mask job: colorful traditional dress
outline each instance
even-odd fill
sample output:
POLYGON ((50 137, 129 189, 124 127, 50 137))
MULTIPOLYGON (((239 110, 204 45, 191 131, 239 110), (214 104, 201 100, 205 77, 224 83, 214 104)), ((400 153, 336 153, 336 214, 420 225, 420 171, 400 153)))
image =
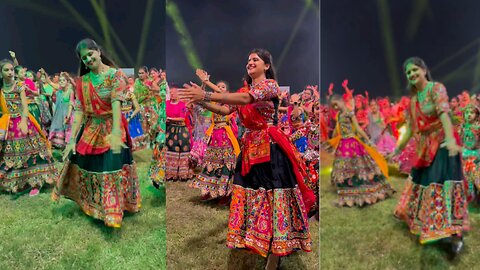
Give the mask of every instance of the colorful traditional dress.
POLYGON ((37 121, 37 123, 41 123, 41 119, 40 117, 41 113, 39 107, 37 103, 37 99, 36 98, 38 94, 38 90, 33 82, 29 79, 25 79, 24 83, 26 87, 25 90, 29 111, 35 118, 37 121))
POLYGON ((153 151, 152 160, 149 171, 149 175, 151 179, 155 186, 159 186, 163 184, 165 180, 166 160, 166 156, 167 148, 165 147, 166 137, 166 95, 167 91, 166 85, 161 85, 159 94, 161 99, 158 105, 159 110, 157 122, 155 128, 157 131, 157 135, 156 137, 153 151))
POLYGON ((395 192, 386 181, 388 177, 388 166, 382 155, 378 153, 375 149, 365 144, 361 139, 356 136, 357 132, 352 122, 353 112, 345 112, 337 114, 337 124, 336 128, 337 136, 328 142, 335 148, 333 167, 331 175, 331 181, 337 187, 338 201, 338 206, 362 206, 365 204, 373 204, 388 197, 395 192))
MULTIPOLYGON (((189 165, 190 153, 190 135, 184 121, 178 121, 174 122, 167 122, 166 129, 166 144, 167 148, 166 157, 167 162, 166 165, 166 180, 188 180, 193 176, 193 172, 189 165)), ((166 102, 166 112, 167 118, 180 118, 185 119, 187 114, 187 109, 184 102, 172 103, 170 100, 166 102)))
POLYGON ((143 83, 139 78, 136 78, 134 86, 134 94, 138 102, 141 107, 141 122, 143 131, 146 137, 145 141, 148 144, 154 140, 154 138, 150 132, 152 125, 156 123, 156 119, 155 117, 154 110, 151 108, 154 103, 155 96, 149 91, 152 85, 152 81, 146 79, 143 83))
POLYGON ((384 156, 394 151, 396 146, 396 141, 394 137, 390 133, 387 129, 381 116, 380 112, 378 112, 378 116, 375 117, 373 113, 369 112, 368 115, 368 119, 367 134, 369 135, 370 139, 375 145, 378 152, 384 156))
MULTIPOLYGON (((41 125, 43 130, 48 134, 52 119, 52 109, 49 101, 50 97, 45 95, 45 90, 40 91, 41 95, 37 98, 37 103, 39 107, 40 111, 41 125)), ((44 86, 40 83, 38 89, 44 89, 44 86)), ((53 89, 52 87, 48 85, 52 90, 53 93, 53 89)))
MULTIPOLYGON (((469 229, 467 202, 468 186, 464 179, 460 155, 450 156, 448 150, 439 146, 444 142, 445 136, 440 117, 442 113, 449 113, 449 105, 447 93, 445 87, 439 83, 429 82, 425 89, 412 98, 410 109, 410 120, 413 134, 417 137, 417 149, 413 167, 395 211, 395 216, 405 221, 413 234, 420 235, 420 243, 426 243, 455 235, 461 235, 463 231, 469 229)), ((455 136, 459 144, 458 135, 455 130, 455 136)))
POLYGON ((208 195, 213 198, 229 196, 231 192, 231 184, 233 179, 237 157, 241 151, 235 135, 231 127, 231 116, 225 116, 214 114, 212 116, 212 123, 206 132, 206 136, 205 140, 207 143, 206 151, 201 163, 199 165, 202 169, 201 173, 191 182, 190 187, 201 189, 202 196, 208 195))
MULTIPOLYGON (((141 113, 137 113, 128 123, 128 127, 129 133, 132 139, 133 151, 144 149, 146 146, 145 136, 141 122, 141 113)), ((133 98, 135 97, 133 93, 128 90, 126 95, 125 100, 122 105, 122 113, 127 120, 132 114, 134 110, 133 103, 133 98)))
POLYGON ((473 196, 477 196, 479 190, 480 192, 480 123, 476 122, 470 123, 466 122, 461 125, 463 147, 462 158, 463 164, 463 168, 465 175, 466 180, 468 181, 470 194, 473 196))
POLYGON ((305 166, 294 146, 284 134, 276 128, 278 99, 280 92, 278 84, 273 80, 264 80, 249 87, 244 87, 239 91, 249 93, 255 101, 247 105, 235 107, 239 112, 245 131, 242 138, 241 151, 237 164, 233 183, 228 232, 227 237, 227 246, 231 248, 240 248, 255 252, 265 257, 270 253, 280 256, 284 256, 298 250, 311 251, 311 241, 307 213, 316 201, 312 191, 306 187, 305 183, 307 176, 305 166))
POLYGON ((22 81, 14 84, 12 89, 8 91, 2 89, 0 95, 0 103, 2 114, 0 121, 0 190, 8 192, 15 193, 31 188, 35 188, 39 189, 46 183, 52 183, 57 175, 49 144, 46 138, 42 132, 39 124, 30 112, 27 120, 28 134, 23 134, 20 130, 21 117, 22 111, 21 92, 26 90, 26 86, 22 81))
POLYGON ((49 139, 54 147, 60 148, 64 148, 70 139, 71 127, 71 123, 73 119, 72 113, 65 124, 65 122, 68 112, 70 106, 73 106, 74 98, 74 91, 72 90, 58 89, 55 94, 56 103, 56 109, 54 115, 52 119, 52 123, 50 128, 49 139))
POLYGON ((65 176, 58 182, 53 194, 53 199, 58 199, 58 195, 63 195, 77 203, 87 215, 103 220, 107 226, 120 228, 122 222, 124 211, 133 212, 138 212, 141 206, 140 189, 136 171, 136 167, 132 157, 131 142, 128 132, 126 119, 122 116, 121 125, 122 141, 127 144, 129 148, 122 148, 120 154, 115 154, 111 151, 109 142, 107 138, 111 133, 113 125, 112 105, 113 101, 122 101, 124 97, 124 90, 120 82, 122 73, 112 68, 102 74, 86 73, 77 83, 75 110, 83 112, 83 125, 77 137, 76 152, 70 159, 70 163, 66 169, 65 176))

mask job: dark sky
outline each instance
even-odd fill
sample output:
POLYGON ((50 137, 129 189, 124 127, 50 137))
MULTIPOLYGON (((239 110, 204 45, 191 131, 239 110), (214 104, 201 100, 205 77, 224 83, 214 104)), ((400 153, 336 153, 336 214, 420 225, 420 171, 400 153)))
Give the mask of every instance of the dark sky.
MULTIPOLYGON (((177 3, 203 67, 211 74, 212 81, 225 80, 229 83, 231 89, 236 90, 241 84, 241 80, 245 73, 245 67, 250 49, 260 47, 269 50, 273 56, 274 66, 277 62, 283 50, 287 43, 297 21, 303 10, 305 1, 299 0, 295 1, 289 0, 261 1, 257 0, 227 1, 216 0, 208 1, 179 0, 173 2, 177 3)), ((319 81, 319 26, 320 22, 318 14, 319 1, 315 0, 316 9, 312 9, 307 12, 294 40, 278 72, 278 80, 280 85, 291 86, 291 91, 297 92, 302 90, 305 85, 313 84, 317 85, 319 81)), ((167 64, 169 81, 180 84, 196 79, 194 71, 188 63, 171 19, 167 17, 167 64)))
MULTIPOLYGON (((404 93, 405 81, 401 66, 404 60, 411 56, 418 56, 424 59, 432 71, 432 75, 435 80, 443 82, 451 95, 472 87, 475 61, 470 61, 461 69, 462 65, 470 60, 474 60, 480 49, 480 2, 475 0, 452 1, 448 0, 436 0, 432 1, 416 0, 386 1, 389 6, 389 13, 392 27, 397 75, 404 93), (416 31, 409 31, 409 26, 413 21, 412 16, 421 2, 428 2, 428 8, 426 12, 421 13, 418 27, 413 27, 416 31), (470 48, 462 49, 476 40, 476 45, 470 48), (448 60, 453 55, 452 59, 439 66, 443 61, 448 60), (449 77, 454 71, 459 71, 453 76, 449 77), (459 56, 454 55, 460 51, 459 56)), ((333 1, 321 0, 321 87, 325 92, 330 82, 336 83, 336 91, 341 93, 341 83, 344 78, 348 78, 351 88, 355 88, 355 93, 367 90, 373 96, 391 94, 391 84, 385 56, 378 3, 382 1, 372 0, 359 1, 349 0, 337 0, 333 1)))
MULTIPOLYGON (((8 50, 15 50, 20 63, 35 70, 43 66, 48 72, 57 72, 63 70, 76 72, 78 67, 78 60, 74 52, 76 43, 86 37, 92 37, 75 19, 62 4, 60 0, 43 0, 39 1, 29 0, 0 0, 0 32, 2 36, 0 44, 0 58, 9 58, 8 50)), ((107 17, 133 59, 136 60, 140 42, 141 32, 147 1, 129 0, 114 1, 106 0, 107 17)), ((165 67, 165 0, 154 0, 153 14, 146 45, 144 61, 141 62, 148 66, 165 67)), ((85 19, 103 37, 99 22, 89 1, 83 0, 79 1, 68 1, 85 19)), ((120 62, 128 63, 116 44, 114 45, 120 57, 120 62)), ((102 46, 101 41, 95 40, 102 46)))

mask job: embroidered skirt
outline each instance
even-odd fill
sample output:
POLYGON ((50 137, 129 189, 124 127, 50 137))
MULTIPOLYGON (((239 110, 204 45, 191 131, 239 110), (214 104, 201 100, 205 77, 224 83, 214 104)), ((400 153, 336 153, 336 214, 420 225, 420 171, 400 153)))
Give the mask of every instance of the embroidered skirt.
POLYGON ((202 172, 190 183, 190 187, 197 188, 201 190, 202 195, 210 195, 211 198, 229 196, 231 192, 231 186, 235 170, 236 158, 232 144, 224 128, 217 128, 219 129, 214 129, 206 150, 205 154, 200 165, 202 172))
POLYGON ((432 163, 429 167, 421 168, 413 168, 410 177, 407 182, 398 204, 394 213, 396 217, 405 221, 413 234, 419 235, 421 244, 449 237, 455 234, 460 235, 464 231, 469 229, 468 212, 467 206, 468 185, 464 179, 461 162, 460 155, 449 157, 447 149, 440 147, 432 163))
POLYGON ((186 180, 190 179, 193 175, 193 170, 189 167, 190 151, 190 135, 188 130, 186 126, 171 124, 167 124, 166 137, 166 147, 167 145, 166 160, 168 161, 166 165, 166 180, 186 180))
POLYGON ((338 197, 338 206, 351 206, 355 205, 362 206, 365 204, 373 204, 390 196, 395 192, 387 182, 379 167, 372 157, 368 153, 364 146, 356 138, 343 138, 340 142, 334 154, 334 159, 331 177, 332 184, 336 185, 338 197))
POLYGON ((52 195, 53 199, 57 199, 61 195, 74 201, 81 207, 84 213, 97 219, 103 220, 106 226, 113 227, 120 227, 123 219, 124 211, 133 212, 138 212, 141 206, 140 188, 136 170, 136 166, 133 160, 132 152, 130 148, 123 148, 119 154, 115 154, 110 150, 101 154, 91 155, 82 155, 78 153, 72 156, 68 163, 68 167, 64 168, 63 176, 57 183, 52 195))
POLYGON ((241 176, 241 155, 239 156, 233 183, 227 239, 227 247, 245 249, 259 254, 265 257, 270 253, 280 256, 284 256, 298 250, 311 251, 311 241, 307 215, 301 193, 289 160, 286 155, 277 144, 271 144, 271 161, 253 165, 247 175, 241 176))

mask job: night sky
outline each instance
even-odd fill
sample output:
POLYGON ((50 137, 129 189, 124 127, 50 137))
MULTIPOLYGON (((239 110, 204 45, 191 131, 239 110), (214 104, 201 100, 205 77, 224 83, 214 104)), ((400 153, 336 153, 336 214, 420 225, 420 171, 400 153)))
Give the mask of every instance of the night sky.
MULTIPOLYGON (((76 72, 78 68, 78 60, 74 52, 76 43, 86 37, 91 37, 89 33, 81 26, 61 3, 60 0, 43 0, 39 1, 27 0, 2 0, 0 4, 0 32, 2 36, 0 44, 0 58, 10 58, 7 50, 14 50, 21 64, 36 70, 41 67, 45 68, 47 72, 70 71, 76 72), (37 9, 38 6, 43 7, 44 12, 37 9)), ((107 17, 132 57, 135 61, 139 47, 142 26, 147 1, 129 0, 114 1, 106 0, 107 17)), ((148 66, 165 67, 165 0, 154 0, 154 10, 148 36, 143 64, 148 66)), ((102 36, 102 31, 96 15, 89 1, 82 0, 80 1, 68 1, 96 30, 102 36)), ((128 63, 117 46, 115 46, 120 58, 120 62, 128 63)), ((101 46, 101 42, 96 40, 101 46)))
MULTIPOLYGON (((230 89, 237 90, 241 85, 241 80, 245 73, 248 54, 251 49, 259 47, 267 49, 272 53, 275 66, 285 46, 304 7, 305 1, 280 0, 272 1, 247 0, 239 1, 188 1, 173 1, 178 4, 179 9, 192 38, 195 49, 205 70, 211 74, 211 81, 226 80, 230 85, 230 89)), ((298 92, 304 89, 305 85, 313 84, 317 85, 319 81, 319 34, 320 20, 318 14, 319 1, 315 0, 316 9, 311 9, 307 12, 295 38, 278 72, 278 80, 280 85, 291 86, 291 91, 298 92)), ((167 64, 169 81, 180 85, 196 78, 194 71, 188 63, 171 20, 167 17, 167 64)))
MULTIPOLYGON (((411 56, 418 56, 424 59, 432 71, 433 78, 445 84, 450 95, 457 94, 464 89, 472 89, 475 59, 480 50, 480 2, 474 0, 454 1, 445 0, 423 1, 404 0, 400 1, 388 1, 390 18, 392 25, 397 71, 403 94, 408 93, 404 89, 406 82, 401 67, 405 59, 411 56), (412 21, 412 15, 415 11, 414 3, 428 2, 428 11, 421 14, 416 33, 408 30, 412 21), (438 65, 476 40, 476 45, 463 51, 446 63, 438 65), (454 71, 459 71, 453 76, 448 76, 454 71)), ((322 0, 321 5, 321 88, 325 92, 330 82, 335 82, 337 93, 343 93, 341 83, 344 78, 348 78, 351 86, 357 93, 368 89, 371 96, 386 95, 391 95, 391 83, 385 58, 383 42, 378 9, 378 1, 374 0, 357 1, 351 0, 338 0, 332 1, 322 0)), ((477 92, 480 86, 476 85, 477 92)))

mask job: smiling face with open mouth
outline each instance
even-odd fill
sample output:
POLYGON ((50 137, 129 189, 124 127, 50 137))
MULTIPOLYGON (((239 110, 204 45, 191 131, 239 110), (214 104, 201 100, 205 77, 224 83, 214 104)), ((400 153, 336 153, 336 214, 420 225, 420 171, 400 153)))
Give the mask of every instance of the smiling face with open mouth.
POLYGON ((407 77, 409 84, 413 86, 417 85, 422 82, 427 80, 426 77, 426 70, 414 64, 410 63, 406 66, 405 71, 405 73, 407 77))
POLYGON ((84 48, 80 50, 80 57, 82 61, 85 65, 88 68, 93 71, 98 70, 99 67, 101 63, 101 55, 99 51, 97 50, 90 49, 86 48, 84 48))
POLYGON ((247 71, 248 75, 252 78, 258 77, 260 75, 265 73, 270 67, 270 65, 265 63, 256 53, 253 53, 249 55, 248 62, 246 66, 247 71))

